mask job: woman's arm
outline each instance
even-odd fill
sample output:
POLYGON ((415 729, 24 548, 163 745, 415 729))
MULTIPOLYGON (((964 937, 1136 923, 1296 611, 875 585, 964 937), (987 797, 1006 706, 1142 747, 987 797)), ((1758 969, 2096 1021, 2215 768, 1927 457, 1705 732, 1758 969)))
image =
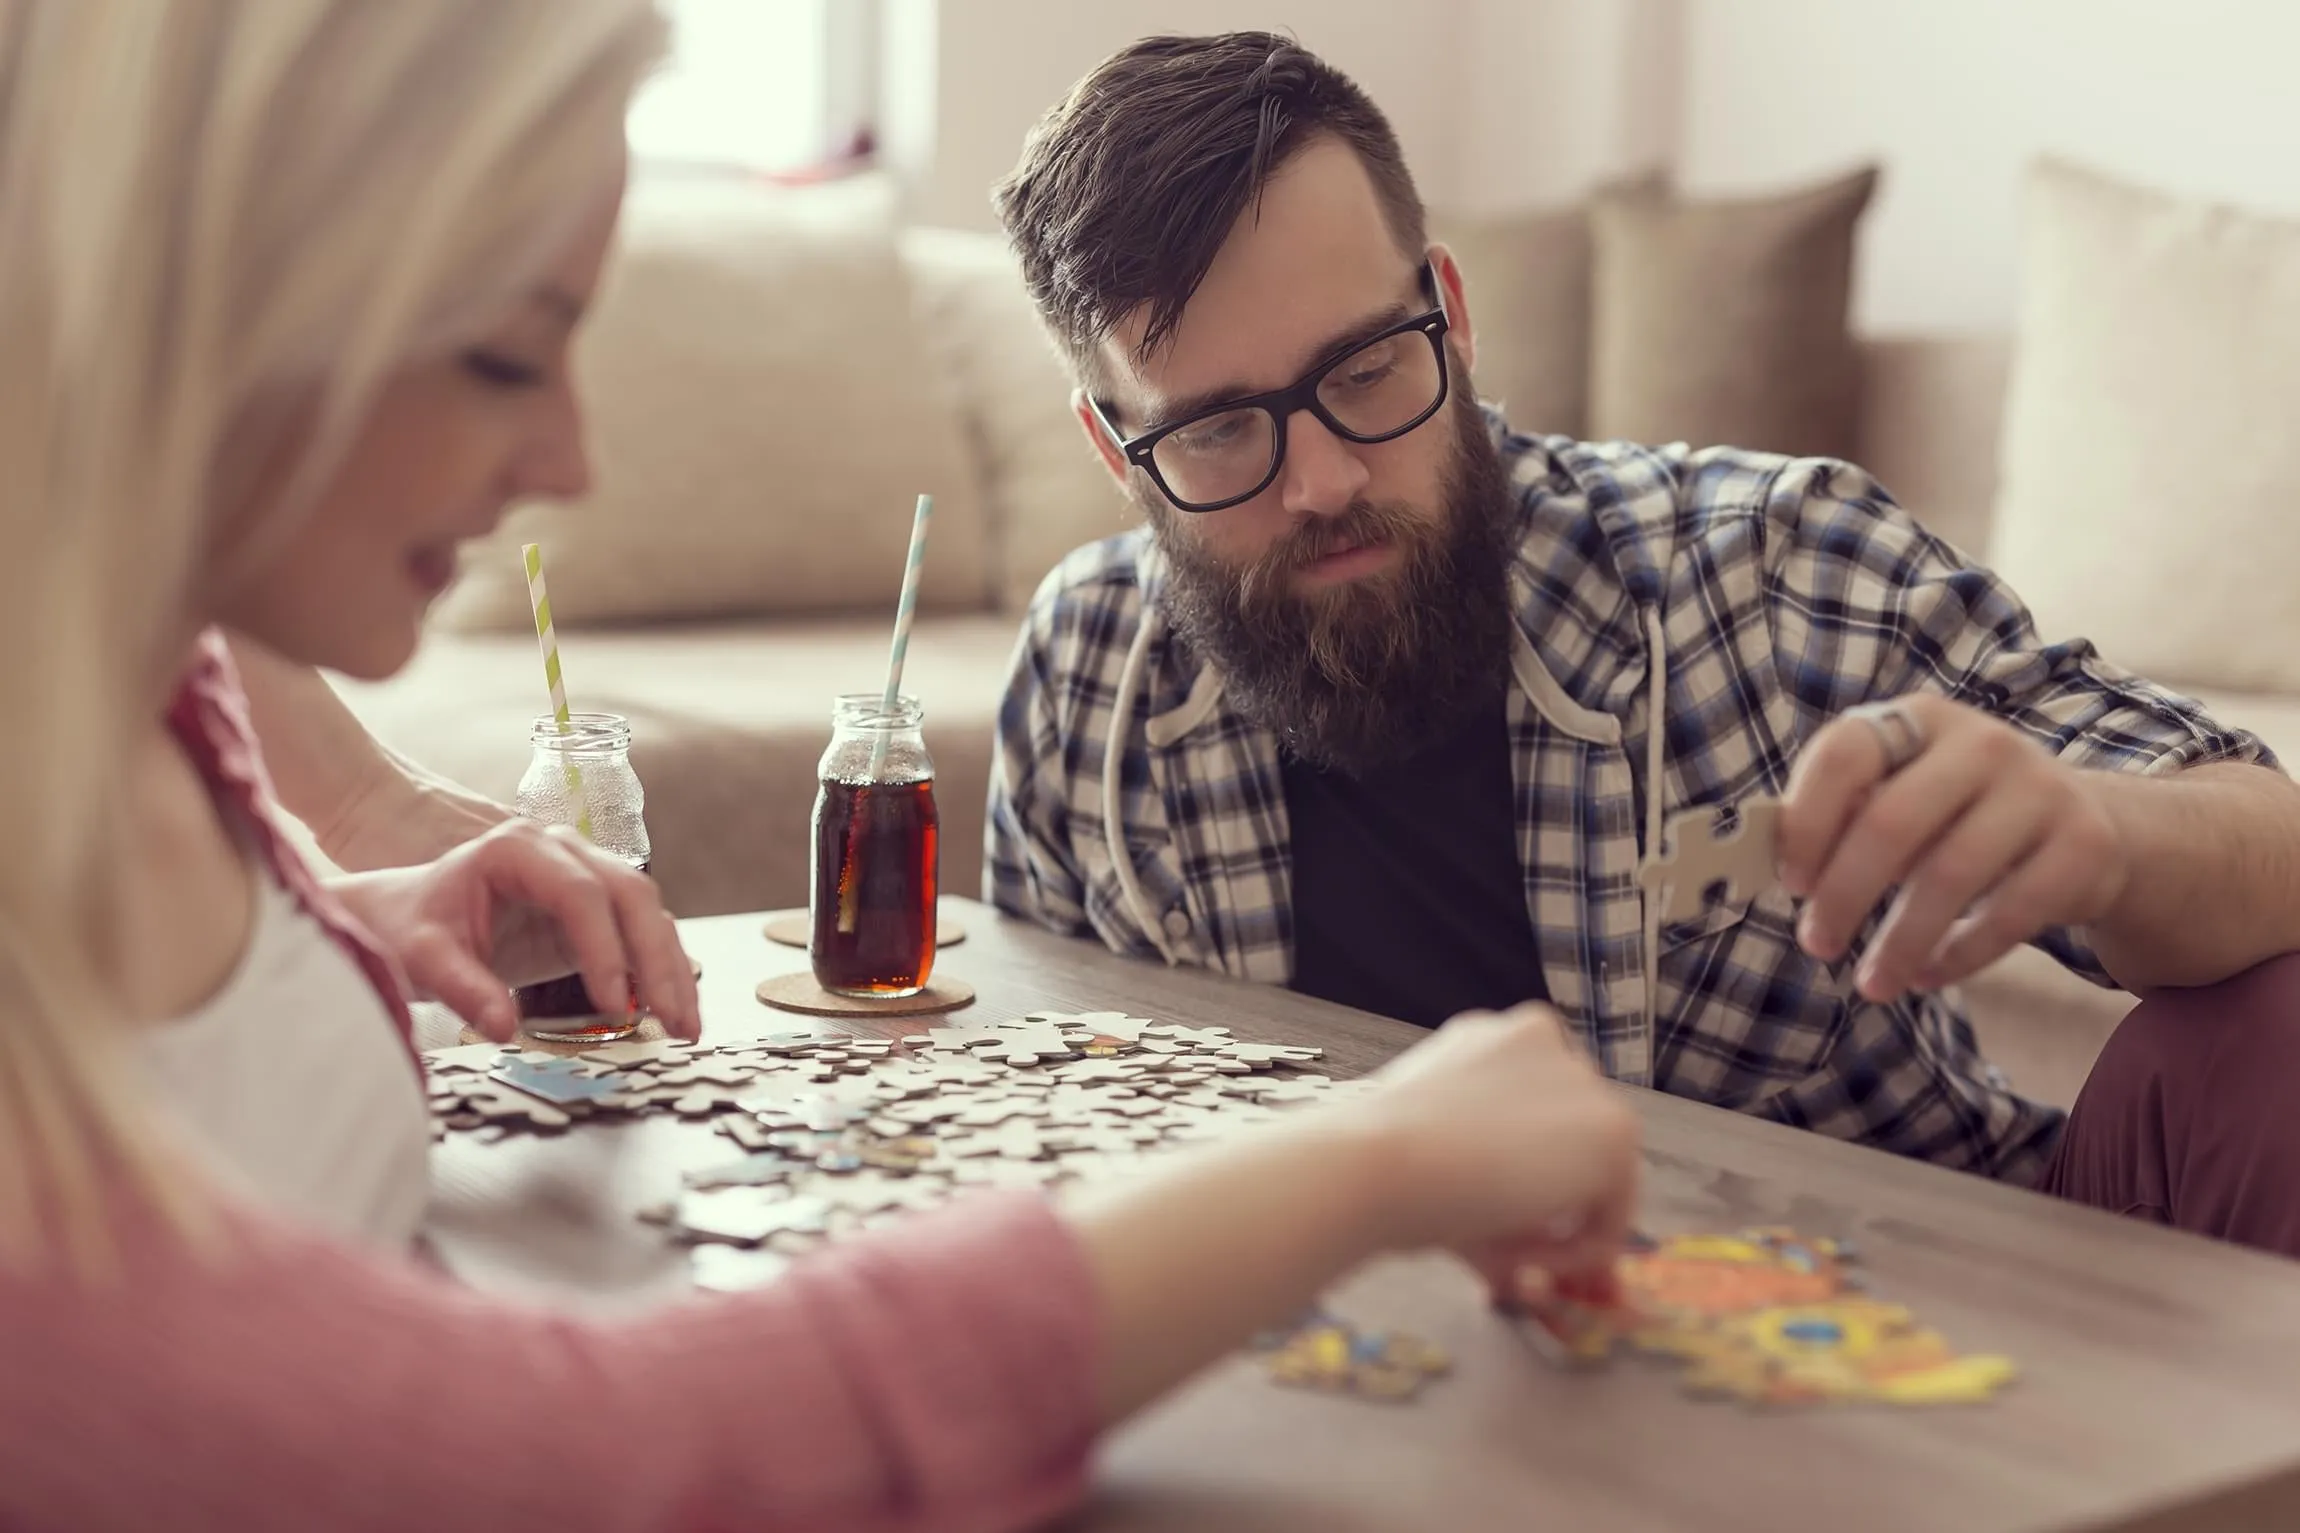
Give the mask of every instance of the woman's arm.
POLYGON ((227 636, 279 804, 309 828, 324 854, 339 867, 355 872, 427 863, 514 816, 510 809, 423 769, 375 740, 314 668, 285 660, 242 635, 227 636))
POLYGON ((401 1265, 381 1265, 257 1219, 235 1219, 229 1256, 204 1264, 158 1233, 133 1230, 120 1268, 103 1281, 0 1275, 0 1526, 34 1532, 95 1527, 388 1530, 810 1528, 937 1533, 1036 1525, 1080 1495, 1095 1434, 1238 1345, 1376 1251, 1439 1244, 1483 1255, 1530 1232, 1579 1232, 1521 1249, 1568 1271, 1609 1260, 1635 1191, 1636 1131, 1622 1098, 1575 1058, 1547 1013, 1453 1024, 1399 1063, 1371 1093, 1312 1109, 1057 1211, 1035 1196, 987 1195, 850 1240, 801 1262, 771 1288, 616 1322, 535 1313, 488 1300, 401 1265))
POLYGON ((1092 1433, 1093 1294, 1070 1237, 1040 1200, 999 1195, 857 1239, 802 1263, 772 1288, 615 1323, 530 1311, 480 1297, 408 1265, 378 1263, 262 1220, 234 1219, 227 1256, 205 1264, 160 1234, 143 1233, 111 1279, 0 1280, 0 1526, 29 1533, 120 1527, 275 1533, 485 1533, 514 1527, 602 1533, 697 1529, 989 1529, 1032 1525, 1078 1494, 1092 1433))

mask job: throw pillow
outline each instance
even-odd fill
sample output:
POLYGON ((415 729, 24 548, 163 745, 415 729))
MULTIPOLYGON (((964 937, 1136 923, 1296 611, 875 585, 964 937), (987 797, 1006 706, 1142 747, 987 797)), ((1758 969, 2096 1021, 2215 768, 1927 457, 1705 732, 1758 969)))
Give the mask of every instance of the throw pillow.
POLYGON ((1606 196, 1658 196, 1666 190, 1665 173, 1656 171, 1603 188, 1576 205, 1490 217, 1431 213, 1430 235, 1453 252, 1463 272, 1476 342, 1475 380, 1480 396, 1498 407, 1516 430, 1581 437, 1587 429, 1592 297, 1591 201, 1606 196))
POLYGON ((1873 166, 1815 187, 1757 199, 1689 199, 1636 188, 1599 197, 1591 213, 1594 263, 1590 428, 1596 438, 1734 446, 1799 455, 1851 456, 1856 445, 1859 363, 1847 323, 1856 234, 1878 178, 1873 166))
POLYGON ((2300 520, 2291 510, 2300 475, 2300 221, 2279 221, 2143 190, 2049 160, 2032 169, 2026 188, 2021 257, 2022 288, 1991 561, 2032 606, 2047 638, 2086 636, 2118 662, 2179 685, 2300 692, 2300 520))
POLYGON ((937 506, 920 599, 929 608, 981 608, 987 598, 981 501, 955 412, 926 360, 896 246, 889 190, 870 181, 782 191, 733 180, 638 179, 628 197, 621 248, 575 359, 589 418, 595 488, 581 503, 521 505, 494 535, 468 549, 462 583, 441 603, 439 622, 460 630, 517 629, 530 621, 518 546, 531 540, 543 545, 556 621, 568 625, 744 615, 895 609, 917 494, 933 493, 937 506))
POLYGON ((1071 411, 1072 378, 1029 298, 1017 260, 1002 236, 950 229, 916 228, 903 231, 900 249, 917 297, 924 337, 958 409, 980 469, 990 533, 990 576, 996 601, 1003 610, 1022 611, 1044 577, 1069 551, 1135 525, 1139 512, 1108 473, 1071 411))

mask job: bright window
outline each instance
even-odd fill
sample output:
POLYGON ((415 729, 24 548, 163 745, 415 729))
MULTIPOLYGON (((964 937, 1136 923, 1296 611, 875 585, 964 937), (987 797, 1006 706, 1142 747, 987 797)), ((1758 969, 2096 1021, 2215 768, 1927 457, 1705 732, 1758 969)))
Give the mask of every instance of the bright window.
POLYGON ((869 126, 868 82, 874 76, 872 7, 864 0, 662 0, 672 28, 670 56, 636 96, 627 127, 635 156, 645 162, 729 166, 764 172, 790 172, 846 155, 869 126))

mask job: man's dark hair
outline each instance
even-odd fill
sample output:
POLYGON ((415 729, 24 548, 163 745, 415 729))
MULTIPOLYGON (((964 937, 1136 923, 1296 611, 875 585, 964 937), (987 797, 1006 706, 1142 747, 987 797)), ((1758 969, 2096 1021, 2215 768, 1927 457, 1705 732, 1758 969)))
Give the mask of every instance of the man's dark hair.
POLYGON ((1394 238, 1410 259, 1419 259, 1425 244, 1424 208, 1386 117, 1350 79, 1289 39, 1266 32, 1242 31, 1213 36, 1162 36, 1143 39, 1102 62, 1030 131, 1017 166, 994 190, 995 209, 1018 250, 1031 298, 1082 374, 1098 346, 1136 307, 1150 306, 1138 355, 1149 356, 1170 340, 1186 307, 1233 228, 1277 170, 1320 135, 1348 145, 1364 162, 1394 238))

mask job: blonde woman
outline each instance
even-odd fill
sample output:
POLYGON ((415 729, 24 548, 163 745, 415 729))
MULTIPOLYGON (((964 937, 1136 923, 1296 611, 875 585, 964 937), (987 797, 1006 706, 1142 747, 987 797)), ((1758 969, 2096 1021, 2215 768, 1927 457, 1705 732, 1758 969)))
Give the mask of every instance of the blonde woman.
POLYGON ((771 1290, 611 1325, 523 1311, 459 1291, 405 1258, 422 1204, 425 1121, 398 975, 416 958, 445 998, 480 1016, 503 989, 486 962, 495 919, 519 901, 548 908, 594 989, 632 982, 682 1031, 697 1023, 675 937, 647 881, 559 836, 506 826, 425 867, 319 884, 284 847, 219 629, 230 626, 289 661, 381 677, 405 662, 460 542, 487 531, 513 497, 576 491, 586 472, 566 349, 612 236, 626 95, 657 47, 658 22, 636 0, 0 0, 0 705, 12 728, 0 772, 0 931, 0 1524, 12 1529, 994 1527, 1027 1524, 1076 1496, 1094 1435, 1378 1250, 1431 1246, 1574 1273, 1603 1265, 1634 1195, 1634 1125, 1542 1013, 1464 1021, 1405 1059, 1378 1091, 1091 1201, 986 1197, 823 1254, 771 1290))

